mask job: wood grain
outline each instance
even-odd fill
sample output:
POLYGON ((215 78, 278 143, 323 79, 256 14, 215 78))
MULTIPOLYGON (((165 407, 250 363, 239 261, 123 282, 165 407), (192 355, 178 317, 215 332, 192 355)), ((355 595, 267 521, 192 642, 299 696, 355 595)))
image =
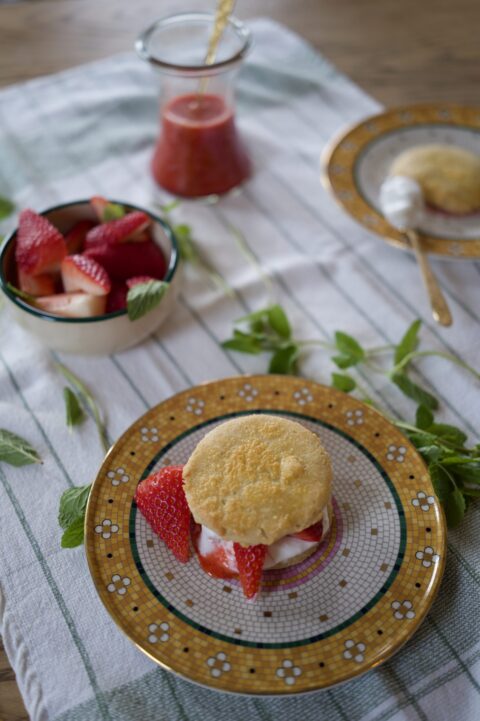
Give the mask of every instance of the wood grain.
MULTIPOLYGON (((259 15, 272 17, 308 39, 312 44, 369 93, 388 106, 425 101, 446 101, 480 105, 480 44, 477 37, 480 24, 480 2, 476 0, 361 0, 237 0, 237 15, 243 19, 259 15)), ((28 0, 26 2, 0 6, 0 86, 26 80, 131 49, 137 33, 158 16, 185 9, 214 9, 215 0, 136 0, 130 3, 119 0, 28 0)), ((4 652, 0 646, 0 721, 23 721, 27 718, 4 652)))

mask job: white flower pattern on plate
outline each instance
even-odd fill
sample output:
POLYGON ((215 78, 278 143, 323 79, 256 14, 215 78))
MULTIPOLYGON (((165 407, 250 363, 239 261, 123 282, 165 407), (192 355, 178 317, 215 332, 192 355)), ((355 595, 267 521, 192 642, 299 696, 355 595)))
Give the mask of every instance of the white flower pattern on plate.
POLYGON ((313 402, 313 396, 307 387, 293 393, 293 397, 296 401, 298 405, 303 406, 309 403, 313 402))
POLYGON ((158 429, 155 427, 151 427, 149 428, 145 426, 140 429, 141 439, 144 442, 155 442, 159 440, 158 429))
POLYGON ((401 463, 404 461, 407 450, 405 446, 397 446, 393 444, 388 446, 387 460, 394 461, 401 463))
POLYGON ((345 650, 343 653, 343 657, 347 660, 352 660, 357 663, 361 663, 364 659, 364 654, 366 649, 366 645, 362 642, 356 642, 352 639, 348 639, 344 644, 345 650))
POLYGON ((186 407, 186 411, 192 413, 196 415, 201 415, 204 409, 205 403, 203 400, 194 398, 195 397, 189 397, 186 407))
POLYGON ((440 556, 436 553, 432 547, 426 546, 423 551, 420 550, 416 552, 416 558, 422 562, 422 564, 425 568, 429 568, 433 564, 438 563, 440 556))
POLYGON ((170 637, 169 632, 170 628, 168 622, 161 622, 159 623, 153 623, 148 626, 149 635, 148 636, 148 641, 151 643, 164 642, 168 641, 170 637))
POLYGON ((107 584, 107 590, 111 593, 115 592, 119 595, 122 596, 126 594, 131 582, 130 578, 126 577, 122 577, 118 574, 113 574, 111 579, 111 583, 107 584))
POLYGON ((211 676, 215 678, 220 677, 224 673, 230 671, 231 665, 228 661, 228 656, 223 652, 218 652, 215 657, 209 657, 206 662, 210 669, 211 676))
POLYGON ((258 394, 258 390, 251 385, 247 383, 243 387, 237 394, 246 401, 249 402, 253 401, 258 394))
POLYGON ((125 471, 123 467, 120 467, 115 470, 111 470, 107 472, 107 478, 110 478, 113 486, 117 486, 121 483, 127 483, 130 479, 129 475, 125 471))
POLYGON ((282 663, 282 666, 276 669, 276 676, 283 679, 284 683, 287 685, 294 685, 295 683, 296 677, 300 676, 302 672, 300 667, 294 665, 293 661, 289 659, 285 659, 282 663))
POLYGON ((345 415, 347 419, 347 425, 351 426, 356 425, 362 425, 364 422, 363 414, 364 415, 363 411, 359 409, 355 410, 356 411, 351 410, 347 411, 345 415))
POLYGON ((418 508, 419 507, 422 511, 427 512, 433 504, 434 504, 435 500, 433 496, 427 496, 425 492, 419 491, 417 494, 416 498, 412 499, 412 505, 418 508))
POLYGON ((119 527, 117 524, 113 524, 110 519, 104 519, 99 525, 95 526, 95 533, 100 534, 104 540, 108 540, 112 534, 118 533, 119 527))
POLYGON ((407 600, 402 601, 394 600, 391 605, 393 612, 394 617, 398 620, 411 619, 415 617, 415 612, 413 609, 413 605, 411 601, 407 600))

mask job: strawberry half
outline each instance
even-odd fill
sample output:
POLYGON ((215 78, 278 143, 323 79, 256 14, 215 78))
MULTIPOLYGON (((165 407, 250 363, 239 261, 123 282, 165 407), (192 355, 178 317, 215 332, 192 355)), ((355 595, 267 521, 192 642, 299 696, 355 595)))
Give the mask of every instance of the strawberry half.
POLYGON ((159 470, 138 484, 135 494, 135 501, 140 511, 154 531, 164 542, 180 562, 185 563, 190 559, 190 513, 183 487, 182 466, 170 466, 159 470))
POLYGON ((106 302, 106 296, 91 295, 81 292, 73 293, 60 293, 48 296, 40 297, 35 300, 34 306, 54 315, 76 318, 87 317, 92 317, 101 315, 105 312, 106 302))
POLYGON ((93 258, 103 266, 112 280, 124 281, 133 277, 147 275, 155 279, 163 279, 166 272, 166 264, 165 259, 159 247, 150 240, 141 244, 133 243, 122 243, 115 245, 102 244, 85 251, 84 256, 93 258))
POLYGON ((134 211, 119 219, 106 222, 96 226, 89 231, 86 237, 86 248, 90 249, 99 245, 113 245, 127 241, 137 234, 141 234, 150 224, 150 217, 141 211, 134 211))
POLYGON ((268 547, 262 544, 245 547, 235 542, 234 545, 234 552, 239 572, 239 576, 244 595, 249 599, 254 598, 259 589, 262 575, 263 567, 268 547))
POLYGON ((68 232, 65 236, 68 254, 73 254, 80 253, 83 249, 86 236, 89 230, 91 230, 95 225, 95 223, 89 220, 83 220, 76 223, 68 232))
POLYGON ((100 296, 107 295, 111 289, 111 283, 107 273, 103 267, 93 259, 80 255, 73 255, 65 257, 61 265, 61 271, 62 279, 65 291, 69 292, 76 291, 83 291, 89 294, 100 296))
POLYGON ((60 231, 56 228, 44 217, 29 209, 21 211, 19 218, 19 225, 16 240, 16 246, 15 257, 19 270, 29 275, 37 275, 56 270, 67 253, 66 243, 60 231))
POLYGON ((26 274, 19 270, 18 273, 18 280, 20 289, 26 293, 33 296, 47 296, 55 293, 56 286, 55 277, 50 274, 44 274, 33 276, 26 274))
POLYGON ((318 542, 321 540, 323 533, 323 524, 322 519, 316 523, 305 529, 292 535, 294 537, 303 540, 311 542, 318 542))

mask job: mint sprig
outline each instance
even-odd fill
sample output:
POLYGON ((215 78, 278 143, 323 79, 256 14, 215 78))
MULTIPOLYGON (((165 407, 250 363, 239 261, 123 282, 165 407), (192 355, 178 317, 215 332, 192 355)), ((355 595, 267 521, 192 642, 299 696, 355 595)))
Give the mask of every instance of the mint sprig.
POLYGON ((82 380, 63 364, 57 363, 56 368, 60 371, 77 393, 79 399, 85 408, 89 409, 97 427, 98 434, 103 448, 105 452, 109 449, 109 445, 105 424, 101 412, 93 395, 82 380))
POLYGON ((448 525, 452 527, 460 523, 472 497, 480 497, 480 442, 472 447, 467 447, 467 437, 463 430, 453 425, 437 422, 433 416, 439 405, 437 398, 410 377, 414 362, 431 356, 441 358, 461 367, 480 381, 480 374, 457 357, 443 352, 419 350, 421 321, 413 321, 397 344, 371 348, 365 348, 352 336, 342 331, 336 331, 331 342, 316 340, 298 340, 293 337, 292 326, 284 309, 276 304, 251 313, 235 321, 233 335, 221 345, 226 349, 245 353, 269 355, 268 371, 272 373, 297 374, 300 369, 301 352, 307 347, 317 346, 331 352, 331 362, 343 372, 332 371, 331 382, 333 387, 347 393, 356 392, 366 403, 372 403, 355 376, 350 374, 361 367, 364 374, 380 373, 390 380, 401 393, 418 404, 414 423, 390 419, 411 441, 427 463, 435 490, 444 508, 448 525), (390 368, 379 365, 378 360, 386 354, 391 354, 393 363, 390 368))
POLYGON ((222 347, 228 350, 232 350, 255 355, 265 353, 270 356, 269 365, 269 372, 279 374, 296 374, 298 361, 302 345, 292 337, 291 325, 283 308, 277 303, 239 318, 235 323, 232 337, 222 343, 222 347))

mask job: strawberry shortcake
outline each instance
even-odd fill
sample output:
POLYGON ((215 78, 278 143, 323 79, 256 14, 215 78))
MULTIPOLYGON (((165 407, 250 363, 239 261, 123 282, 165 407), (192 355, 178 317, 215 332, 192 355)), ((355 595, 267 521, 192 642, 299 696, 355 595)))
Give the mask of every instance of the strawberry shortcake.
POLYGON ((140 483, 135 494, 136 504, 154 530, 181 562, 188 562, 193 547, 203 569, 214 576, 222 578, 238 577, 246 598, 253 598, 259 591, 263 571, 292 565, 301 561, 314 552, 329 531, 332 516, 331 495, 332 471, 329 455, 316 435, 298 423, 278 416, 261 413, 232 419, 217 426, 200 441, 184 467, 178 466, 163 468, 140 483))

